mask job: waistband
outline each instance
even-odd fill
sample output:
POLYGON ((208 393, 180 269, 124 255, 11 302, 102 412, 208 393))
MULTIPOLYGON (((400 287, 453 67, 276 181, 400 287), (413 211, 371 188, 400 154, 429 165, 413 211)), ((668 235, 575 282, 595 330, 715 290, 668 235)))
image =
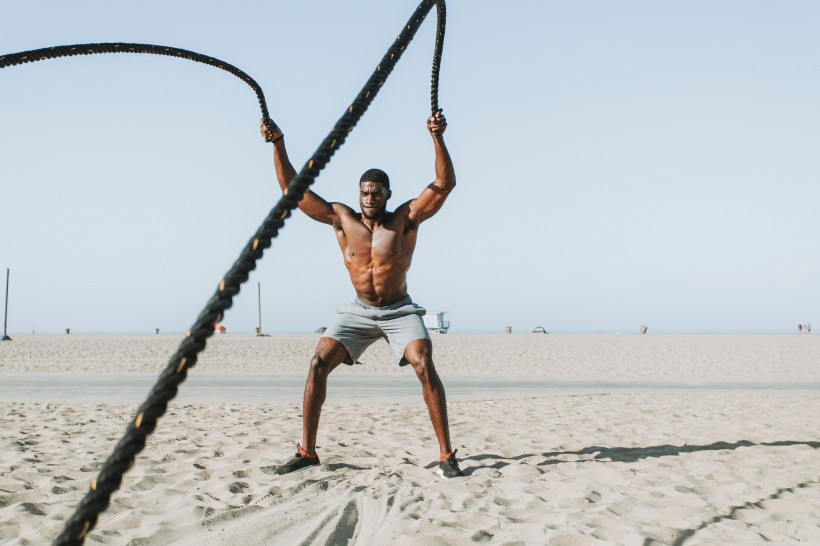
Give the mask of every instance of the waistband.
POLYGON ((354 303, 359 306, 365 309, 380 310, 394 310, 404 306, 413 303, 411 298, 408 294, 405 298, 387 306, 378 307, 370 305, 364 302, 357 297, 354 299, 354 303))

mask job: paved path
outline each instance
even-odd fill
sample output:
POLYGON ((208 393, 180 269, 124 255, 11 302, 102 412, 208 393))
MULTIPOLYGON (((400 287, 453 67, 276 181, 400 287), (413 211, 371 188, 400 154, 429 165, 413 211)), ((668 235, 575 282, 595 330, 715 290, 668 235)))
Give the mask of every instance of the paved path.
MULTIPOLYGON (((616 392, 651 392, 698 393, 713 392, 820 393, 820 381, 716 381, 694 380, 568 380, 534 379, 517 376, 507 377, 442 375, 449 401, 509 398, 522 398, 574 394, 596 394, 616 392)), ((158 374, 15 374, 0 374, 0 402, 22 401, 33 402, 142 402, 157 379, 158 374)), ((176 403, 300 403, 306 377, 302 374, 228 374, 198 373, 194 370, 180 388, 176 403)), ((347 373, 342 370, 330 375, 327 404, 338 404, 372 402, 421 402, 421 388, 412 372, 391 374, 347 373)))

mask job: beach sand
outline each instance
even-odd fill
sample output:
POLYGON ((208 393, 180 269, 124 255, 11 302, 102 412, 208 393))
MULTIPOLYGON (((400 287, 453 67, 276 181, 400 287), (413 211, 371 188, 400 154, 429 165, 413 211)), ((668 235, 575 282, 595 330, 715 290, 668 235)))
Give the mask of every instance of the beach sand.
MULTIPOLYGON (((301 433, 301 399, 285 403, 200 400, 171 405, 87 540, 87 544, 557 544, 691 544, 820 543, 820 338, 811 335, 749 336, 697 335, 448 335, 434 337, 436 364, 447 386, 447 375, 566 379, 758 382, 754 390, 632 390, 580 393, 546 392, 541 396, 461 400, 449 402, 451 434, 466 478, 446 481, 435 476, 436 443, 422 399, 364 402, 337 392, 326 403, 318 438, 323 466, 296 475, 274 476, 273 469, 293 454, 301 433), (805 383, 806 389, 766 390, 759 382, 805 383)), ((84 399, 55 397, 54 402, 0 401, 0 543, 44 545, 56 537, 135 413, 137 404, 95 399, 93 391, 84 399)), ((172 336, 36 336, 20 336, 0 346, 0 374, 22 374, 159 372, 180 341, 172 336)), ((192 373, 303 373, 318 335, 257 337, 226 335, 215 338, 192 373)), ((413 374, 397 367, 382 343, 363 356, 364 366, 344 367, 334 374, 413 374)))

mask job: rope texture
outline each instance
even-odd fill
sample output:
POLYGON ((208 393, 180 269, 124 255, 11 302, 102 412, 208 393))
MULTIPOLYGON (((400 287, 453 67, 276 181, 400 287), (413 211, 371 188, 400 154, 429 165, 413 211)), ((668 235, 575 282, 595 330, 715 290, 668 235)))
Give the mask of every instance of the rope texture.
POLYGON ((0 56, 0 69, 32 62, 72 56, 111 53, 135 53, 161 55, 181 58, 209 65, 226 71, 248 84, 256 93, 262 113, 262 119, 269 120, 269 114, 263 92, 258 83, 245 72, 219 59, 183 49, 165 46, 135 43, 92 43, 51 47, 0 56))
MULTIPOLYGON (((195 365, 199 354, 205 349, 207 339, 214 334, 214 326, 220 321, 256 265, 306 192, 358 122, 377 94, 434 4, 437 4, 437 32, 431 80, 431 110, 433 114, 440 110, 438 102, 438 85, 445 26, 446 10, 444 0, 423 0, 353 102, 305 165, 290 183, 286 192, 270 212, 227 273, 170 360, 118 443, 103 465, 99 474, 55 541, 54 545, 81 545, 87 535, 95 526, 99 515, 108 507, 111 496, 120 486, 123 476, 133 464, 136 456, 144 449, 147 436, 151 434, 187 375, 187 371, 195 365)), ((269 116, 261 88, 250 76, 229 64, 214 58, 181 49, 145 44, 102 43, 53 47, 0 56, 0 69, 26 63, 67 56, 106 53, 149 53, 183 58, 220 68, 240 78, 253 88, 259 100, 263 122, 271 128, 276 126, 269 116)))

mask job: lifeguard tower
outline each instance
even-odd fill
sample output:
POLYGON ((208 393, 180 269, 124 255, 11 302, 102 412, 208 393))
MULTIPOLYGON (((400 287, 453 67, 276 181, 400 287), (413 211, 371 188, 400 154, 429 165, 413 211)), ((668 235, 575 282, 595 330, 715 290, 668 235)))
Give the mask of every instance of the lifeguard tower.
POLYGON ((446 312, 428 312, 423 318, 425 326, 429 332, 445 334, 448 330, 451 322, 443 319, 446 312))

